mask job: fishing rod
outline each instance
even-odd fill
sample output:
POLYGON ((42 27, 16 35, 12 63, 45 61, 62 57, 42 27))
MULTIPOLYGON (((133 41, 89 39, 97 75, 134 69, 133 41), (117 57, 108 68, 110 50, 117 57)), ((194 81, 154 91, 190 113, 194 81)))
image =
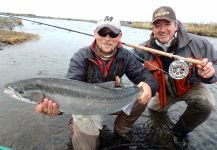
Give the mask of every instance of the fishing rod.
POLYGON ((190 63, 198 65, 202 65, 203 66, 205 65, 203 61, 202 63, 202 61, 191 58, 187 58, 172 54, 173 53, 169 53, 158 50, 151 48, 143 46, 130 44, 126 43, 121 43, 127 46, 142 50, 157 54, 172 58, 178 59, 179 60, 183 60, 190 63))
MULTIPOLYGON (((172 62, 169 66, 169 73, 166 73, 170 75, 172 78, 177 79, 182 79, 186 77, 188 75, 189 71, 189 64, 186 63, 189 63, 203 66, 207 65, 202 61, 191 58, 187 58, 176 55, 158 50, 151 48, 143 46, 130 44, 126 43, 123 43, 124 45, 145 51, 146 51, 157 54, 165 56, 171 58, 175 58, 176 60, 172 62)), ((157 68, 159 69, 165 73, 163 69, 157 68)), ((137 59, 140 56, 136 56, 137 59)), ((153 66, 153 65, 149 63, 149 65, 153 66)), ((147 60, 146 62, 148 63, 147 60)))
MULTIPOLYGON (((202 61, 191 58, 187 58, 176 55, 174 55, 171 53, 164 52, 156 49, 150 48, 144 46, 132 44, 122 42, 123 45, 136 49, 138 49, 165 56, 171 58, 175 58, 176 60, 177 61, 173 61, 169 67, 169 75, 175 79, 181 79, 187 76, 187 75, 189 71, 189 66, 186 62, 193 64, 204 66, 205 66, 204 62, 202 61)), ((27 19, 13 16, 9 16, 12 17, 12 18, 24 20, 32 22, 49 26, 56 28, 65 30, 81 34, 93 37, 93 35, 91 34, 86 33, 70 29, 57 26, 56 26, 49 24, 40 22, 27 19)), ((133 53, 136 57, 139 60, 144 62, 146 61, 133 53)), ((157 69, 159 69, 165 73, 168 73, 163 70, 159 68, 157 69)), ((153 65, 149 63, 149 64, 153 66, 153 65)), ((156 67, 155 65, 154 67, 156 67)))
POLYGON ((45 25, 53 27, 60 29, 61 29, 73 32, 86 35, 89 36, 94 36, 92 34, 88 34, 88 33, 81 32, 74 30, 70 29, 57 26, 45 23, 40 22, 27 19, 13 16, 9 16, 12 18, 24 20, 31 22, 32 22, 45 25))
MULTIPOLYGON (((143 46, 122 42, 123 45, 134 48, 150 52, 161 55, 172 58, 183 60, 187 62, 195 64, 204 66, 205 65, 202 61, 191 58, 187 58, 176 55, 174 55, 171 53, 164 52, 156 49, 150 48, 143 46)), ((10 17, 15 18, 28 21, 36 23, 45 25, 61 29, 73 32, 82 34, 90 36, 94 37, 92 36, 94 35, 86 33, 70 29, 57 26, 45 23, 40 22, 27 19, 13 16, 10 17)))

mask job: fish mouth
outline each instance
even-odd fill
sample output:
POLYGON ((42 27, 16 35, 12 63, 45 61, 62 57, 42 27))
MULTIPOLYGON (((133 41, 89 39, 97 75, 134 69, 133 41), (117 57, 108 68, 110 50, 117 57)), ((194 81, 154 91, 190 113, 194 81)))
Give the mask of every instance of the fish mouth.
POLYGON ((7 87, 3 89, 3 92, 10 97, 17 99, 17 100, 29 103, 33 103, 36 104, 34 102, 30 101, 31 100, 23 97, 11 87, 7 87))
POLYGON ((12 87, 6 87, 8 88, 4 88, 3 91, 5 94, 13 98, 20 100, 22 99, 22 96, 15 91, 12 87))

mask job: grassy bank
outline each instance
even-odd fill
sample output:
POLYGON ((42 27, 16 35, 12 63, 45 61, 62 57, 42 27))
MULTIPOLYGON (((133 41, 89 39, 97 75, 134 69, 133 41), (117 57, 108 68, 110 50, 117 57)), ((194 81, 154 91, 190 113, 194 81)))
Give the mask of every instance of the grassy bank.
MULTIPOLYGON (((200 35, 213 37, 217 37, 217 23, 210 24, 198 23, 184 23, 184 25, 186 29, 188 32, 200 35)), ((82 19, 64 18, 58 18, 46 16, 37 16, 33 14, 22 14, 4 13, 0 13, 0 14, 10 16, 22 16, 36 18, 60 19, 76 21, 83 21, 96 23, 96 20, 86 20, 82 19)), ((137 22, 125 21, 121 21, 121 25, 135 28, 147 29, 151 29, 152 27, 150 22, 137 22)))
POLYGON ((20 44, 26 41, 31 40, 35 40, 39 38, 39 36, 37 35, 28 33, 20 32, 5 30, 0 30, 0 43, 4 44, 1 46, 7 45, 11 45, 20 44))
MULTIPOLYGON (((183 24, 185 28, 188 32, 193 33, 199 35, 214 37, 217 37, 217 24, 206 24, 190 23, 185 23, 183 24)), ((131 27, 145 29, 150 29, 151 31, 152 26, 150 22, 132 22, 129 26, 131 27)))
POLYGON ((22 20, 16 19, 5 17, 0 17, 0 46, 12 45, 19 44, 20 44, 26 41, 30 40, 34 40, 39 38, 39 36, 34 34, 27 33, 21 32, 12 31, 12 29, 16 26, 22 25, 22 20))
POLYGON ((197 23, 191 24, 186 24, 188 23, 184 24, 185 27, 188 32, 200 35, 203 35, 213 37, 217 37, 217 24, 195 24, 197 23))
MULTIPOLYGON (((5 17, 1 17, 0 15, 0 46, 9 45, 19 44, 25 41, 36 39, 40 38, 38 37, 40 36, 28 33, 21 32, 9 31, 11 30, 16 26, 22 25, 22 20, 18 19, 16 19, 5 17)), ((217 24, 206 24, 188 23, 184 23, 184 25, 187 31, 191 33, 193 33, 199 35, 214 37, 217 37, 217 24)), ((67 20, 77 21, 96 22, 95 20, 84 20, 80 19, 62 18, 57 18, 41 16, 38 16, 30 14, 18 14, 4 13, 0 13, 0 14, 8 16, 22 16, 36 18, 58 19, 62 19, 67 20)), ((137 22, 125 21, 121 21, 121 25, 135 28, 146 29, 150 29, 151 31, 152 26, 150 22, 137 22)))

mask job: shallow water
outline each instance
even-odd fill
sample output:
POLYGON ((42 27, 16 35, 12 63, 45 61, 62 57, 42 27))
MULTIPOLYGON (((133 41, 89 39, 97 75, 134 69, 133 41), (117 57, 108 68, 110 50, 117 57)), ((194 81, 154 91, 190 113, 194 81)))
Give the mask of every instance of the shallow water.
MULTIPOLYGON (((64 77, 66 74, 70 59, 74 52, 80 48, 92 44, 93 38, 88 36, 62 30, 47 26, 29 22, 23 20, 24 26, 15 28, 17 31, 21 31, 33 33, 40 35, 40 39, 35 41, 27 42, 20 45, 4 47, 2 51, 0 51, 0 87, 6 83, 27 78, 40 77, 64 77)), ((169 129, 185 109, 186 105, 183 103, 178 103, 169 109, 169 115, 154 114, 154 117, 146 111, 142 117, 141 116, 134 128, 133 132, 139 136, 143 142, 147 144, 148 142, 153 145, 161 145, 166 146, 171 145, 169 129)), ((191 141, 191 149, 202 150, 213 149, 217 149, 217 114, 215 110, 206 121, 189 134, 189 138, 191 141)), ((5 98, 0 95, 0 103, 4 103, 6 105, 0 105, 3 109, 0 108, 0 112, 2 115, 0 119, 0 142, 5 141, 2 130, 9 120, 5 119, 6 115, 14 120, 14 116, 19 118, 19 113, 23 112, 22 117, 27 120, 31 117, 25 117, 29 112, 22 111, 20 106, 13 109, 11 102, 7 105, 7 101, 2 101, 1 98, 5 98), (17 110, 20 112, 16 114, 17 110), (8 111, 5 107, 8 107, 8 111)), ((38 21, 79 31, 90 34, 92 34, 95 24, 91 23, 75 21, 70 21, 46 19, 31 19, 38 21)), ((150 32, 149 30, 136 29, 125 27, 123 27, 123 34, 122 41, 124 42, 136 44, 140 43, 148 39, 150 32)), ((29 136, 33 138, 43 136, 41 129, 38 130, 38 132, 28 133, 17 135, 17 138, 21 138, 25 135, 29 136), (35 134, 40 135, 40 136, 33 135, 35 134)), ((110 144, 104 135, 103 139, 102 147, 118 144, 111 140, 110 144)), ((112 130, 113 116, 106 123, 110 130, 112 130)), ((217 86, 215 85, 208 86, 212 92, 217 96, 216 90, 217 86)), ((217 48, 217 38, 205 37, 208 38, 217 48)), ((19 123, 23 125, 29 122, 22 122, 18 119, 16 128, 19 128, 19 123)), ((14 146, 16 142, 10 142, 4 146, 14 146)), ((31 113, 32 118, 36 116, 31 113)), ((64 130, 64 133, 60 131, 59 133, 66 134, 64 130)), ((26 127, 31 129, 31 125, 26 127)), ((65 140, 65 144, 69 141, 65 140)), ((38 119, 39 123, 42 120, 38 119)), ((12 139, 16 141, 15 137, 12 139)), ((46 149, 41 147, 40 149, 46 149)))

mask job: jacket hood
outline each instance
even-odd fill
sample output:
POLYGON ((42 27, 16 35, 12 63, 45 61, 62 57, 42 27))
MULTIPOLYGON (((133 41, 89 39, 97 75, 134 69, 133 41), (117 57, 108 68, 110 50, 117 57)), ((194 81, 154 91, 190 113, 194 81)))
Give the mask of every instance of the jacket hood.
POLYGON ((188 33, 184 28, 183 24, 178 20, 178 24, 179 28, 177 31, 178 46, 179 48, 180 49, 184 47, 190 42, 191 42, 191 41, 190 37, 188 33))

